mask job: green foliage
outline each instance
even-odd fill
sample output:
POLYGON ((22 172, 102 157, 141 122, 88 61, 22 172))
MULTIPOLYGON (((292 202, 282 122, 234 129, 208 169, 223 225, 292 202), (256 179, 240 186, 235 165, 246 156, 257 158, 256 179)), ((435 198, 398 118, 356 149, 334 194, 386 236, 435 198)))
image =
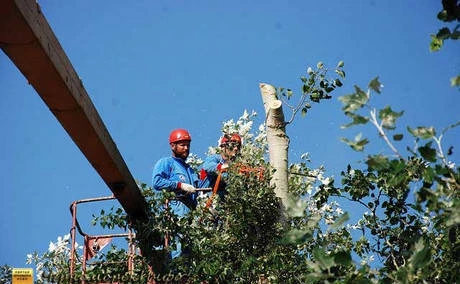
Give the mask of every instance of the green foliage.
POLYGON ((363 139, 362 140, 362 135, 360 132, 359 134, 355 136, 354 140, 352 141, 346 138, 341 138, 341 141, 345 142, 348 145, 354 150, 358 151, 362 151, 364 150, 364 146, 368 144, 369 142, 369 140, 365 138, 363 139))
MULTIPOLYGON (((429 44, 430 51, 435 52, 440 50, 443 46, 445 40, 456 40, 460 39, 460 0, 443 0, 442 3, 443 9, 438 13, 437 18, 441 21, 445 23, 452 23, 456 22, 456 25, 446 26, 441 28, 436 34, 432 34, 431 37, 430 46, 429 44)), ((451 78, 451 87, 460 87, 460 75, 451 78)))
MULTIPOLYGON (((458 262, 452 251, 458 252, 459 239, 457 229, 459 225, 457 218, 449 212, 459 212, 458 190, 460 189, 459 170, 445 155, 440 141, 445 132, 458 126, 458 122, 447 128, 437 137, 434 127, 407 127, 407 130, 416 141, 415 151, 409 149, 409 157, 404 159, 402 153, 392 144, 386 132, 396 130, 396 121, 404 112, 395 112, 388 106, 380 110, 376 116, 377 110, 370 105, 371 94, 374 90, 369 83, 369 88, 366 94, 367 101, 354 108, 355 100, 349 99, 362 95, 361 91, 348 95, 341 99, 347 117, 358 111, 363 112, 369 109, 368 121, 353 122, 346 126, 365 125, 369 122, 375 126, 380 135, 397 157, 379 154, 366 156, 367 169, 354 169, 350 166, 342 175, 343 192, 341 196, 357 202, 368 212, 358 223, 362 229, 362 240, 366 240, 370 235, 375 242, 365 243, 365 249, 379 256, 384 265, 380 271, 382 281, 408 283, 424 281, 438 283, 448 283, 455 282, 457 278, 458 262), (426 141, 420 146, 420 141, 426 141), (416 196, 415 200, 410 196, 416 196)), ((355 150, 363 151, 348 140, 342 139, 355 150)), ((393 135, 395 141, 403 141, 404 134, 393 135)), ((363 252, 363 246, 356 246, 358 255, 363 252)))
POLYGON ((0 283, 7 284, 11 284, 12 280, 12 267, 9 267, 11 266, 5 264, 5 265, 0 266, 0 283))
POLYGON ((451 86, 454 87, 460 87, 460 76, 456 76, 456 77, 451 78, 451 86))
POLYGON ((126 230, 128 226, 127 221, 127 216, 125 212, 124 212, 122 208, 119 208, 111 207, 110 211, 107 214, 102 208, 99 215, 97 216, 93 214, 93 219, 90 224, 94 225, 98 224, 103 228, 113 229, 117 227, 118 228, 122 228, 126 230))
POLYGON ((193 219, 187 222, 193 224, 187 230, 190 236, 186 241, 191 249, 190 258, 193 262, 189 267, 182 266, 182 261, 173 261, 173 265, 181 265, 175 268, 197 280, 209 280, 218 279, 224 282, 237 282, 250 283, 257 280, 258 275, 266 272, 261 265, 268 252, 275 248, 282 229, 277 221, 280 214, 279 202, 275 196, 272 188, 270 188, 267 179, 259 180, 259 176, 253 173, 245 174, 240 174, 238 168, 232 168, 229 174, 227 188, 229 192, 224 202, 217 200, 215 208, 211 211, 201 208, 192 215, 193 219))
MULTIPOLYGON (((149 221, 134 226, 137 230, 136 244, 143 254, 134 257, 134 271, 130 274, 126 268, 127 255, 125 250, 114 247, 106 253, 98 255, 85 275, 92 279, 106 279, 144 284, 149 277, 161 275, 186 275, 181 280, 190 283, 255 283, 265 281, 272 283, 458 283, 460 267, 460 168, 450 159, 454 148, 451 144, 445 152, 442 138, 460 125, 458 121, 438 132, 432 126, 399 127, 397 121, 405 112, 393 110, 391 106, 377 107, 372 104, 373 95, 382 95, 382 85, 377 77, 369 82, 366 90, 355 85, 353 93, 340 97, 343 113, 352 120, 341 128, 348 131, 352 128, 371 126, 389 149, 389 153, 368 151, 372 141, 360 133, 352 139, 342 138, 353 150, 363 152, 363 161, 356 166, 350 164, 343 169, 338 180, 328 177, 324 167, 310 168, 308 155, 302 155, 300 162, 289 165, 289 202, 283 208, 270 185, 272 170, 266 161, 267 144, 264 127, 259 127, 257 134, 252 131, 254 114, 245 112, 238 121, 228 120, 222 127, 225 132, 239 132, 243 137, 245 142, 240 155, 224 179, 229 193, 224 200, 214 199, 211 209, 204 208, 206 199, 202 199, 198 208, 181 219, 163 205, 175 194, 166 192, 155 192, 145 184, 138 184, 150 207, 149 221), (168 258, 169 251, 175 247, 173 242, 167 249, 161 246, 166 235, 170 239, 179 239, 188 252, 172 260, 168 258), (339 202, 353 208, 353 212, 344 212, 339 202), (407 140, 412 147, 400 147, 407 140), (153 269, 155 275, 149 273, 149 267, 153 269)), ((291 107, 288 102, 296 97, 291 89, 278 88, 278 93, 293 113, 290 123, 299 110, 304 116, 313 103, 318 103, 331 98, 330 93, 342 85, 345 74, 342 60, 335 69, 338 78, 326 78, 327 70, 321 61, 315 69, 308 67, 306 76, 301 76, 302 90, 298 103, 291 107)), ((43 283, 43 272, 68 279, 69 263, 69 236, 50 244, 49 250, 41 255, 35 253, 28 256, 28 262, 37 264, 38 283, 43 283)), ((121 209, 113 208, 108 212, 102 211, 94 217, 93 224, 106 228, 128 228, 125 214, 121 209)), ((446 22, 459 21, 459 0, 444 0, 439 19, 446 22)), ((458 26, 453 29, 441 29, 433 39, 433 49, 439 49, 445 39, 458 39, 458 26)), ((202 160, 191 154, 190 163, 197 169, 202 160)), ((75 277, 81 277, 81 262, 77 262, 75 277)), ((215 153, 217 148, 210 148, 209 154, 215 153)), ((1 275, 9 274, 6 266, 1 275)), ((79 249, 76 257, 81 260, 79 249)))
MULTIPOLYGON (((443 9, 438 13, 437 18, 441 21, 446 23, 455 22, 460 22, 460 0, 442 0, 443 9)), ((443 45, 444 40, 450 39, 454 40, 458 40, 460 37, 460 25, 457 24, 452 30, 448 27, 444 27, 439 30, 436 35, 431 35, 432 40, 430 44, 430 51, 437 51, 441 49, 443 45)))
POLYGON ((338 77, 334 78, 328 78, 328 68, 326 68, 322 62, 318 62, 315 69, 308 67, 307 70, 306 75, 299 77, 302 83, 301 88, 301 94, 299 97, 298 102, 293 105, 290 104, 290 100, 295 97, 292 89, 281 87, 277 88, 277 94, 281 96, 281 99, 284 99, 284 105, 293 111, 291 117, 286 123, 288 124, 293 121, 299 109, 303 118, 311 108, 313 103, 319 103, 324 100, 332 99, 332 93, 338 88, 343 86, 342 80, 345 79, 344 62, 340 61, 334 70, 338 77))
MULTIPOLYGON (((134 258, 134 271, 130 274, 126 265, 128 256, 124 249, 113 247, 107 252, 98 254, 87 268, 85 279, 130 279, 135 282, 163 275, 180 275, 182 280, 192 283, 208 282, 239 283, 255 283, 264 279, 272 283, 391 283, 395 282, 416 283, 425 281, 431 283, 454 283, 458 277, 460 248, 459 228, 460 220, 458 191, 460 187, 460 171, 448 158, 452 148, 444 155, 440 137, 459 126, 460 122, 451 125, 438 134, 433 127, 406 127, 408 135, 399 134, 401 143, 407 137, 422 145, 408 151, 407 156, 366 153, 362 169, 349 166, 343 171, 339 183, 327 176, 324 168, 310 169, 308 155, 302 155, 303 161, 289 165, 289 201, 286 208, 282 207, 270 184, 271 171, 265 156, 267 146, 263 126, 254 135, 251 131, 255 114, 245 112, 239 120, 225 122, 223 128, 227 131, 240 131, 245 142, 242 152, 224 180, 227 184, 228 195, 225 200, 214 199, 212 209, 204 209, 206 199, 202 199, 199 207, 181 219, 163 205, 174 193, 154 191, 145 184, 139 184, 151 210, 148 222, 136 226, 138 235, 136 243, 143 253, 134 258), (171 239, 178 238, 189 253, 171 260, 167 257, 174 244, 167 248, 160 247, 166 235, 171 239), (338 201, 351 204, 354 209, 353 213, 344 212, 338 201), (156 274, 148 274, 150 266, 156 274)), ((371 92, 381 84, 374 78, 366 92, 366 102, 358 108, 352 108, 353 112, 370 111, 369 120, 352 126, 374 126, 395 155, 401 152, 385 140, 388 131, 398 131, 397 120, 404 112, 394 112, 388 105, 378 112, 371 104, 371 92)), ((44 255, 32 254, 29 262, 35 262, 45 276, 51 274, 55 277, 68 277, 69 237, 60 238, 44 255)), ((123 211, 113 208, 94 217, 94 224, 109 228, 117 227, 126 228, 126 217, 123 211)), ((354 141, 356 150, 365 152, 364 145, 372 142, 368 139, 361 137, 354 141)), ((75 277, 81 277, 81 262, 77 262, 75 277)), ((193 156, 192 164, 198 167, 201 160, 193 156)), ((344 103, 355 104, 355 99, 344 99, 344 103)), ((350 116, 350 108, 344 108, 344 114, 350 116)))

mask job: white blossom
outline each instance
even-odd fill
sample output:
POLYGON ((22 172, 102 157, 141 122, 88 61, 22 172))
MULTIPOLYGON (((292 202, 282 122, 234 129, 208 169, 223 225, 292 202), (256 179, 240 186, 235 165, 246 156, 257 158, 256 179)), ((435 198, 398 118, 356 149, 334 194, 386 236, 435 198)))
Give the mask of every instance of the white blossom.
POLYGON ((300 159, 308 161, 310 161, 310 153, 308 152, 301 154, 300 159))
POLYGON ((329 225, 334 223, 334 218, 333 220, 332 216, 328 216, 330 215, 326 216, 325 220, 326 224, 327 224, 329 225))
POLYGON ((251 130, 253 122, 251 121, 250 121, 246 123, 241 125, 239 129, 239 133, 243 136, 247 136, 248 135, 250 130, 251 130))
POLYGON ((224 131, 226 129, 233 128, 234 123, 233 119, 231 119, 225 122, 224 123, 223 127, 224 131))
POLYGON ((265 124, 263 123, 259 125, 258 131, 261 132, 265 132, 265 124))
POLYGON ((350 229, 355 230, 360 230, 363 228, 357 224, 352 224, 354 225, 347 224, 346 227, 349 231, 350 229))
POLYGON ((33 261, 33 255, 31 254, 27 254, 26 264, 31 264, 33 261))
POLYGON ((241 118, 246 120, 249 119, 249 114, 247 110, 245 109, 242 116, 241 117, 241 118))
POLYGON ((54 243, 50 241, 48 250, 49 252, 53 252, 55 251, 57 247, 54 243))
POLYGON ((327 186, 332 183, 333 179, 329 177, 325 178, 323 181, 322 179, 322 183, 326 186, 327 186))
POLYGON ((370 256, 363 257, 360 262, 361 265, 368 265, 374 261, 374 255, 370 255, 370 256))
POLYGON ((335 209, 337 210, 335 210, 338 215, 341 215, 345 212, 339 207, 337 208, 335 209))

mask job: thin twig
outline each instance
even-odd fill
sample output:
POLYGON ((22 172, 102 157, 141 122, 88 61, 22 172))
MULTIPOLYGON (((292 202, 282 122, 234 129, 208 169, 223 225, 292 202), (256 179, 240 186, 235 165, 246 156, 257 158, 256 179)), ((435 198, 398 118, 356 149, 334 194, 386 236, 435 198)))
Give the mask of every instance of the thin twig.
POLYGON ((403 159, 403 158, 398 151, 393 145, 389 139, 384 131, 382 126, 378 123, 376 115, 376 110, 375 108, 370 111, 372 125, 373 123, 376 127, 379 133, 383 138, 386 142, 387 144, 390 148, 399 158, 403 159))

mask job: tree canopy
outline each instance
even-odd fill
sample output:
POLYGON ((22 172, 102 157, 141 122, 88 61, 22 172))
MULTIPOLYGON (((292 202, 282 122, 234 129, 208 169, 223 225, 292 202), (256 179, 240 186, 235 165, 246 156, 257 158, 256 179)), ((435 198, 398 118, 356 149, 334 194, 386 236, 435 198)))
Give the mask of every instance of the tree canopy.
MULTIPOLYGON (((356 86, 354 93, 341 96, 344 114, 352 120, 343 128, 373 126, 390 150, 388 155, 365 152, 370 140, 361 136, 342 140, 351 148, 364 154, 362 166, 346 165, 341 173, 341 181, 326 176, 326 168, 310 168, 307 156, 303 162, 289 164, 288 194, 289 200, 285 208, 281 207, 270 181, 273 172, 267 161, 267 147, 265 126, 252 130, 255 113, 245 112, 238 121, 228 121, 223 124, 223 132, 240 132, 245 141, 242 154, 230 169, 227 181, 228 197, 223 204, 217 197, 214 201, 215 207, 212 215, 203 205, 181 220, 169 210, 159 210, 172 193, 165 193, 158 199, 152 189, 145 184, 139 184, 151 207, 151 220, 145 227, 152 237, 160 236, 179 237, 190 250, 189 254, 170 260, 166 249, 144 248, 147 240, 137 239, 136 244, 143 249, 143 256, 136 255, 134 272, 130 275, 126 267, 127 253, 115 247, 97 258, 102 261, 87 269, 85 277, 89 279, 119 278, 136 280, 148 277, 148 264, 152 267, 155 275, 178 275, 188 282, 231 282, 252 283, 264 279, 271 283, 378 282, 386 283, 403 282, 453 283, 458 279, 460 247, 459 232, 460 215, 458 194, 460 186, 460 168, 449 158, 453 147, 442 145, 442 138, 458 126, 460 122, 454 123, 439 132, 431 127, 398 127, 396 120, 404 114, 387 106, 378 108, 372 105, 373 95, 382 93, 379 80, 374 77, 365 89, 356 86), (350 222, 350 215, 338 204, 347 201, 364 212, 357 222, 350 222), (392 143, 406 140, 415 142, 415 146, 400 149, 392 143), (115 261, 123 263, 119 265, 106 265, 115 261), (252 171, 241 171, 243 165, 252 171), (279 215, 286 214, 282 222, 279 215)), ((30 261, 37 263, 37 272, 43 272, 43 276, 68 277, 68 238, 63 238, 49 251, 42 255, 36 254, 30 256, 30 261)), ((115 209, 111 212, 103 212, 93 220, 101 226, 128 226, 124 213, 115 209)), ((192 165, 198 166, 202 161, 195 156, 191 160, 192 165)))

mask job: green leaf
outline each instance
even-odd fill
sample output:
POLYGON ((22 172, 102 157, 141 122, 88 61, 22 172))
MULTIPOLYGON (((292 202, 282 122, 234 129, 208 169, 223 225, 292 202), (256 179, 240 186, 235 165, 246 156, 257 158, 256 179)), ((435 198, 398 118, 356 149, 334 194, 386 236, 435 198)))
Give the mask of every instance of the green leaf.
POLYGON ((415 271, 416 271, 422 268, 423 268, 430 263, 431 259, 430 246, 424 243, 422 237, 415 245, 414 249, 414 253, 409 260, 410 267, 411 265, 413 269, 415 271))
POLYGON ((448 14, 446 10, 444 10, 440 11, 437 15, 437 18, 442 21, 448 21, 448 14))
POLYGON ((347 266, 351 265, 352 261, 352 259, 350 253, 345 251, 340 251, 338 252, 333 255, 335 262, 340 265, 347 266))
POLYGON ((414 136, 423 139, 429 139, 435 136, 436 135, 435 130, 433 127, 418 127, 414 129, 407 127, 408 131, 414 136))
POLYGON ((338 65, 337 63, 337 68, 341 68, 344 67, 344 61, 339 61, 338 65))
POLYGON ((456 76, 456 77, 451 78, 451 86, 454 87, 460 87, 460 76, 456 76))
POLYGON ((430 162, 435 162, 436 160, 436 150, 431 147, 432 142, 428 142, 425 146, 419 147, 418 150, 422 157, 426 160, 430 162))
POLYGON ((396 272, 396 279, 399 280, 395 282, 397 283, 410 283, 409 278, 409 273, 407 268, 403 266, 401 268, 400 266, 396 272))
POLYGON ((452 210, 448 216, 445 222, 445 225, 448 227, 453 227, 454 230, 458 230, 457 228, 460 223, 460 210, 458 210, 459 207, 460 207, 459 201, 457 199, 455 202, 454 200, 454 204, 453 208, 457 208, 458 209, 457 210, 452 210))
POLYGON ((344 125, 341 126, 342 129, 350 127, 354 125, 362 124, 366 124, 369 120, 369 118, 364 116, 359 115, 354 113, 348 112, 350 113, 346 113, 346 115, 352 118, 352 122, 348 124, 344 125))
POLYGON ((369 98, 365 92, 357 86, 355 84, 355 90, 356 92, 351 94, 339 97, 339 100, 345 105, 342 109, 346 112, 353 112, 359 109, 367 103, 369 98))
POLYGON ((304 106, 301 110, 301 116, 304 117, 306 116, 308 109, 305 107, 304 106))
POLYGON ((335 230, 341 227, 345 222, 349 220, 349 215, 346 211, 346 213, 342 214, 334 223, 330 225, 330 228, 333 230, 335 230))
POLYGON ((456 30, 455 31, 451 33, 450 37, 452 40, 456 40, 460 39, 460 31, 456 30))
POLYGON ((405 111, 398 112, 394 112, 389 105, 383 109, 379 111, 379 117, 382 121, 382 126, 387 129, 395 129, 395 125, 396 119, 400 117, 404 112, 405 111))
POLYGON ((285 234, 283 240, 282 238, 281 243, 286 244, 298 244, 304 242, 312 237, 312 235, 310 231, 297 229, 292 229, 285 234))
POLYGON ((379 82, 379 81, 377 76, 376 78, 372 79, 369 84, 368 87, 372 90, 378 93, 379 94, 381 93, 381 89, 383 85, 379 82))
MULTIPOLYGON (((323 274, 319 272, 311 272, 307 274, 302 278, 304 284, 305 283, 321 283, 320 281, 324 278, 323 274)), ((316 268, 314 264, 315 263, 308 263, 308 265, 314 268, 316 268)))
POLYGON ((440 50, 442 48, 443 44, 443 40, 438 38, 434 35, 431 35, 430 50, 431 52, 435 52, 440 50))
POLYGON ((294 200, 296 199, 289 199, 287 205, 287 212, 289 216, 294 217, 302 217, 304 214, 308 204, 307 203, 305 200, 300 199, 294 200))
POLYGON ((362 151, 364 150, 364 146, 369 143, 369 140, 367 138, 361 139, 362 134, 358 134, 354 140, 356 141, 351 141, 346 138, 341 138, 341 142, 342 141, 348 145, 353 149, 356 151, 362 151))
POLYGON ((335 71, 341 78, 345 78, 345 72, 343 70, 337 69, 335 71))
POLYGON ((330 268, 335 265, 333 257, 326 254, 326 252, 322 249, 317 247, 313 249, 313 256, 315 260, 319 265, 321 268, 326 270, 330 268))
POLYGON ((382 155, 372 155, 374 156, 369 156, 367 160, 366 159, 366 164, 367 164, 370 170, 380 170, 389 168, 390 164, 390 163, 387 157, 382 155))
POLYGON ((423 175, 424 182, 428 183, 432 183, 434 181, 435 173, 433 169, 434 168, 429 167, 427 168, 425 168, 422 175, 423 175))
POLYGON ((321 80, 319 84, 319 85, 321 88, 325 88, 325 83, 327 86, 327 81, 321 80))
POLYGON ((322 69, 324 66, 323 61, 322 63, 321 61, 317 63, 317 67, 318 69, 322 69))
POLYGON ((440 29, 436 35, 437 38, 443 40, 448 39, 450 37, 451 33, 449 29, 450 28, 445 27, 441 29, 440 29))
POLYGON ((403 138, 403 134, 396 134, 394 135, 393 136, 393 140, 397 141, 401 141, 403 138))
POLYGON ((313 102, 317 102, 317 104, 320 100, 321 96, 320 91, 316 90, 315 90, 310 94, 310 98, 313 102))

